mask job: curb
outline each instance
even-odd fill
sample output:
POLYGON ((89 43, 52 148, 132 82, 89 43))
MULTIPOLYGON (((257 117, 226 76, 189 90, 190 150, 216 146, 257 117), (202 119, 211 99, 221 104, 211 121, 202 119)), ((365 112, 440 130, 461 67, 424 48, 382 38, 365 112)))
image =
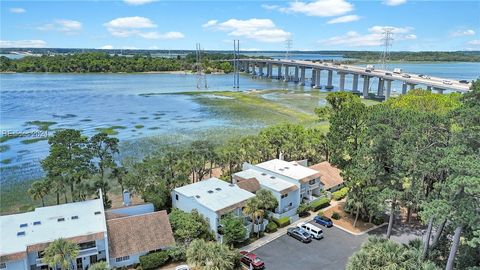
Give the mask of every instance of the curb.
POLYGON ((379 225, 378 225, 368 229, 368 230, 362 232, 356 233, 358 232, 353 232, 342 227, 338 225, 334 224, 332 225, 335 227, 341 230, 356 236, 360 236, 365 234, 371 231, 384 226, 388 224, 389 223, 384 223, 379 225))

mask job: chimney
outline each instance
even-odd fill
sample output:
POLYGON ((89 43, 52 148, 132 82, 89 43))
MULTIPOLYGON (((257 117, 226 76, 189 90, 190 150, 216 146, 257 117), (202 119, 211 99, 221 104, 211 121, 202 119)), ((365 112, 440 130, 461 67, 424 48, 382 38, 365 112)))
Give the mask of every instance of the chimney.
POLYGON ((283 153, 280 152, 279 155, 278 159, 280 160, 284 160, 283 153))
POLYGON ((123 205, 126 206, 130 206, 131 204, 131 196, 129 191, 128 190, 124 190, 123 193, 123 205))

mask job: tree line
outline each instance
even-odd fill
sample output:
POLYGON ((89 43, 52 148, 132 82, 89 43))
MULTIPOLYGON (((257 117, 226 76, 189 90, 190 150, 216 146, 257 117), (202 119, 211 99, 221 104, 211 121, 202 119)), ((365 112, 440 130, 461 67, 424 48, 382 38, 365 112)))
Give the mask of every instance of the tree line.
MULTIPOLYGON (((130 56, 111 55, 103 52, 91 52, 87 53, 81 53, 58 55, 27 56, 19 59, 10 59, 4 56, 0 57, 0 72, 51 72, 74 73, 81 73, 110 72, 114 73, 123 72, 127 73, 136 72, 177 71, 195 71, 197 67, 196 59, 194 54, 189 54, 184 57, 169 58, 153 57, 149 55, 141 55, 137 54, 130 56)), ((232 59, 233 55, 216 53, 218 54, 204 54, 201 65, 206 73, 221 71, 227 73, 232 72, 233 69, 230 63, 222 60, 232 59)))
MULTIPOLYGON (((480 62, 480 52, 469 52, 465 51, 451 52, 431 51, 431 52, 426 51, 424 52, 391 52, 389 59, 393 61, 415 61, 448 62, 452 61, 461 62, 480 62)), ((343 52, 343 57, 350 59, 354 59, 366 61, 379 61, 381 52, 367 51, 347 51, 343 52)))
MULTIPOLYGON (((345 209, 355 215, 356 219, 361 218, 371 221, 372 217, 387 212, 389 216, 386 238, 390 238, 395 220, 400 208, 407 209, 407 221, 415 211, 428 226, 426 240, 417 261, 420 263, 411 269, 428 269, 431 264, 427 263, 424 268, 420 268, 423 262, 432 262, 450 269, 456 268, 460 269, 479 264, 478 247, 480 240, 480 151, 480 80, 472 85, 472 91, 462 96, 458 94, 441 95, 422 90, 415 90, 377 105, 366 107, 356 95, 344 92, 330 94, 327 98, 330 107, 317 109, 319 116, 330 121, 330 129, 326 136, 331 161, 343 170, 343 175, 349 190, 345 209)), ((381 245, 389 248, 389 244, 372 240, 372 243, 365 245, 362 251, 375 252, 372 246, 381 245)), ((366 265, 369 261, 366 255, 361 263, 352 263, 350 269, 361 269, 353 265, 366 265)), ((377 261, 376 267, 381 268, 383 262, 377 261)), ((383 256, 387 256, 388 248, 385 248, 383 256)))

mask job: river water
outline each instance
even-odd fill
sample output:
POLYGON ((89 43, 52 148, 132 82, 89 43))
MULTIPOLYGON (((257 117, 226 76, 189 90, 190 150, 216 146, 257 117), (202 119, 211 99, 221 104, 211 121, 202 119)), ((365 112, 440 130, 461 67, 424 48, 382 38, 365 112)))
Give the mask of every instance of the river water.
MULTIPOLYGON (((176 132, 193 133, 202 130, 239 125, 240 122, 210 113, 208 109, 199 104, 188 95, 177 95, 178 92, 197 91, 197 77, 193 74, 31 74, 0 74, 0 128, 2 135, 23 132, 23 137, 8 140, 1 143, 1 164, 2 182, 38 176, 39 171, 38 162, 48 154, 48 144, 46 139, 28 143, 24 140, 39 138, 57 129, 70 128, 80 129, 85 135, 92 135, 100 128, 116 126, 117 136, 121 141, 135 140, 140 138, 176 132), (50 121, 55 123, 50 126, 48 132, 38 132, 38 127, 28 123, 32 121, 50 121), (10 168, 20 168, 25 177, 9 174, 10 168)), ((393 65, 408 72, 425 74, 459 80, 463 79, 472 80, 480 76, 480 63, 404 63, 393 65)), ((235 91, 244 91, 252 89, 274 89, 309 90, 311 87, 298 87, 293 84, 264 79, 253 79, 247 75, 242 75, 240 81, 241 89, 235 91)), ((232 75, 207 75, 208 91, 226 90, 233 91, 232 87, 233 79, 232 75)), ((346 88, 350 83, 347 76, 346 88)), ((334 82, 338 84, 338 79, 334 77, 334 82)))

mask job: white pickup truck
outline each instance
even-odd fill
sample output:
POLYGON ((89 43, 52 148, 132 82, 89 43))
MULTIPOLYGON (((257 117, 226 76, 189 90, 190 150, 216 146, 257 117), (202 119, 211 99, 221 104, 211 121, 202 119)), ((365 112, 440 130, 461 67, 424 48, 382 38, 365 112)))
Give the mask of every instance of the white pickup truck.
POLYGON ((394 68, 393 73, 397 74, 401 74, 402 73, 402 69, 400 68, 394 68))

